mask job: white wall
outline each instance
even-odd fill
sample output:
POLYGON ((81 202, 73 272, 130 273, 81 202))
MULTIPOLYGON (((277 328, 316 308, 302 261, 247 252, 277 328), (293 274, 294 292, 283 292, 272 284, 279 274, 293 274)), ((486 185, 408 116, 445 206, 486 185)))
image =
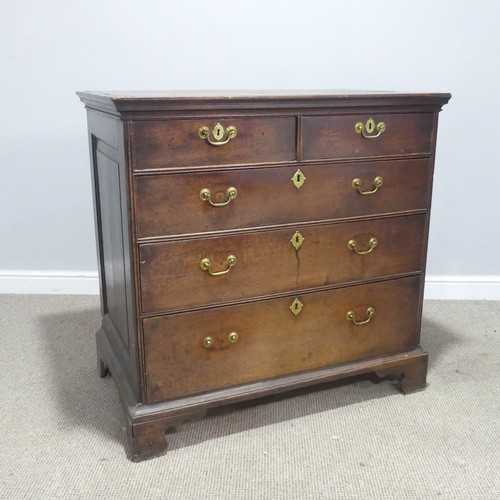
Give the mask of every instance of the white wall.
POLYGON ((454 96, 441 115, 427 273, 445 281, 487 280, 500 287, 500 195, 500 172, 497 149, 500 142, 499 45, 500 1, 423 0, 408 3, 400 0, 359 0, 355 2, 324 0, 180 1, 156 0, 21 0, 3 3, 0 20, 1 84, 0 161, 3 176, 0 185, 0 274, 7 289, 23 285, 8 280, 23 271, 29 275, 95 275, 96 265, 85 111, 74 92, 78 90, 149 89, 289 89, 338 88, 451 92, 454 96))

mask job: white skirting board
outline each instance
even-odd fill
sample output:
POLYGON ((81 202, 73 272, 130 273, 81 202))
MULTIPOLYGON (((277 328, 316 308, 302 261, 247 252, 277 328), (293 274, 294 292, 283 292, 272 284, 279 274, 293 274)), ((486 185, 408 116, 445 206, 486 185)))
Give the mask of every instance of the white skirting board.
POLYGON ((500 275, 427 275, 425 284, 424 299, 447 300, 500 300, 500 275))
POLYGON ((16 270, 0 271, 0 294, 66 294, 95 295, 99 294, 99 288, 98 275, 96 271, 36 271, 16 270))
MULTIPOLYGON (((86 271, 41 271, 8 270, 10 271, 0 271, 0 294, 70 294, 93 295, 99 294, 99 286, 97 273, 86 271)), ((447 300, 500 300, 500 275, 427 275, 424 299, 447 300)))

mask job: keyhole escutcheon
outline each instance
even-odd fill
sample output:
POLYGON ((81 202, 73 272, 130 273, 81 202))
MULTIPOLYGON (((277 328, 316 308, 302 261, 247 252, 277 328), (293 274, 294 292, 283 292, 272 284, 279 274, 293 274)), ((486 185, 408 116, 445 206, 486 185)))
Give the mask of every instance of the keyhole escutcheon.
POLYGON ((296 316, 300 313, 303 307, 303 304, 297 297, 292 303, 290 307, 291 312, 296 316))
POLYGON ((293 176, 291 180, 297 189, 301 189, 300 188, 304 183, 306 179, 305 175, 302 173, 300 169, 298 169, 293 176))
POLYGON ((304 238, 301 233, 297 231, 292 237, 290 241, 290 242, 295 249, 296 250, 298 250, 304 241, 304 238))

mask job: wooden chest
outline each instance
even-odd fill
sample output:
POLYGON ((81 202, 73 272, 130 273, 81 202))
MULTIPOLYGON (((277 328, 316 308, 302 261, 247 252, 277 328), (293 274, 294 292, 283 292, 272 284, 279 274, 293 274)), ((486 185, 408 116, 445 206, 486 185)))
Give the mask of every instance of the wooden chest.
POLYGON ((426 387, 427 355, 419 345, 429 214, 438 113, 451 95, 338 92, 276 93, 112 93, 80 92, 88 114, 103 319, 96 339, 101 377, 111 371, 127 414, 130 455, 135 461, 160 454, 166 449, 165 429, 188 419, 202 415, 207 408, 358 374, 397 375, 404 393, 426 387))

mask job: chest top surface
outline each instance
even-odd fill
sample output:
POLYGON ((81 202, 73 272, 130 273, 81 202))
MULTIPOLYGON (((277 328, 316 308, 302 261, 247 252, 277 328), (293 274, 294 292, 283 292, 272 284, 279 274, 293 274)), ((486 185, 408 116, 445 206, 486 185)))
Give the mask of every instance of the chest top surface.
POLYGON ((136 112, 184 109, 209 110, 222 106, 229 109, 287 108, 299 108, 371 106, 424 106, 439 107, 447 103, 451 96, 449 93, 439 93, 351 90, 300 90, 211 90, 183 91, 88 91, 76 92, 88 108, 95 109, 114 114, 122 114, 128 112, 136 112))

